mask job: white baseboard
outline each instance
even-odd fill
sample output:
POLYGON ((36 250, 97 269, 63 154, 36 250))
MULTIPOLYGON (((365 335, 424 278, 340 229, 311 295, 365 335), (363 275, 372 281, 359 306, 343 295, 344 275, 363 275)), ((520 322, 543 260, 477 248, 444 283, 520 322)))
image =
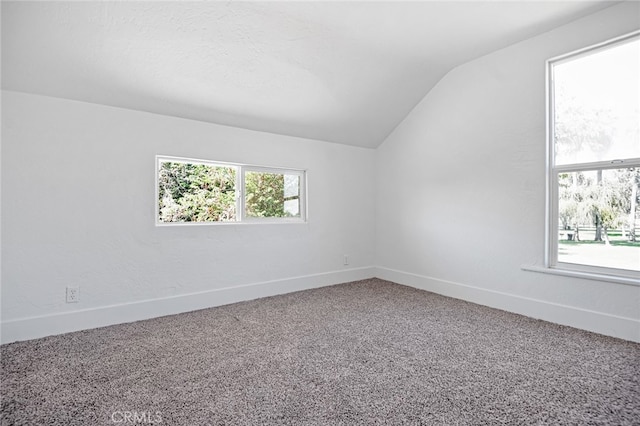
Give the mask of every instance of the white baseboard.
POLYGON ((526 316, 593 332, 636 342, 640 342, 640 321, 633 319, 549 302, 481 288, 382 267, 375 267, 375 276, 382 279, 435 293, 526 316))
POLYGON ((3 321, 1 325, 0 343, 6 343, 32 339, 59 334, 170 315, 260 298, 370 278, 374 277, 375 267, 364 267, 263 282, 217 289, 208 291, 101 307, 27 318, 3 321))
POLYGON ((640 343, 640 321, 633 319, 514 295, 382 267, 364 267, 264 282, 175 296, 34 317, 9 320, 1 323, 0 343, 7 343, 146 319, 192 311, 270 296, 376 277, 400 284, 546 321, 569 326, 640 343))

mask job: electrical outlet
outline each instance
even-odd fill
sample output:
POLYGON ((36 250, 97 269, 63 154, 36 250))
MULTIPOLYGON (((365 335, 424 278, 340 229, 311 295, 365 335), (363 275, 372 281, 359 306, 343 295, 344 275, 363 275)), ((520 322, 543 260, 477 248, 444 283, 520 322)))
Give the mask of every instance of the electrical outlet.
POLYGON ((344 257, 343 264, 345 265, 349 265, 349 257, 348 255, 344 255, 344 257))
POLYGON ((67 286, 66 289, 66 303, 78 303, 79 301, 79 287, 75 286, 67 286))

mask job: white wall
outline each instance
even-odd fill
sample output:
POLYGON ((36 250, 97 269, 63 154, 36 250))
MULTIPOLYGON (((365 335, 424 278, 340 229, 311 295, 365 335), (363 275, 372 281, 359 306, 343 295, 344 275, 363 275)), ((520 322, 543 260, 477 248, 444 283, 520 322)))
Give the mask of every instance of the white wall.
POLYGON ((377 244, 378 276, 499 308, 620 337, 640 341, 640 287, 548 275, 520 270, 522 265, 543 265, 545 193, 545 60, 640 28, 640 3, 630 2, 603 11, 547 33, 485 56, 455 68, 440 81, 377 151, 377 244))
POLYGON ((149 317, 372 276, 374 261, 374 172, 375 150, 257 132, 105 106, 13 92, 2 92, 2 341, 10 341, 149 317), (308 171, 309 219, 307 224, 238 225, 155 227, 154 222, 155 192, 155 158, 158 154, 304 169, 308 171), (80 286, 80 304, 65 304, 65 286, 80 286), (343 254, 349 254, 350 266, 343 266, 343 254))

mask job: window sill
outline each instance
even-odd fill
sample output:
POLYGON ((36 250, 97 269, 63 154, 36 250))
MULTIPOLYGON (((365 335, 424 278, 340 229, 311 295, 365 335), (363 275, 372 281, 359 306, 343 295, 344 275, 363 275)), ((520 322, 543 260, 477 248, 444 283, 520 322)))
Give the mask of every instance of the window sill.
POLYGON ((580 278, 594 280, 627 285, 640 286, 640 278, 635 278, 603 274, 565 269, 544 267, 533 265, 525 265, 520 268, 525 271, 535 272, 556 275, 576 278, 580 278))

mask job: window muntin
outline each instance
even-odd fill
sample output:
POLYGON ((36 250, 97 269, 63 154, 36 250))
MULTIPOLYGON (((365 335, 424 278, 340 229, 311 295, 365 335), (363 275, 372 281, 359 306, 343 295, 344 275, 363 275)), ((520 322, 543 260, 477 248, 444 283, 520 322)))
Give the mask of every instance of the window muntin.
POLYGON ((548 62, 549 112, 548 227, 546 263, 548 267, 593 272, 612 276, 637 277, 640 270, 640 249, 638 193, 640 182, 640 32, 548 62))
POLYGON ((305 172, 301 170, 292 170, 171 157, 157 156, 156 190, 157 194, 156 224, 185 224, 259 222, 298 222, 306 220, 305 201, 305 172))

